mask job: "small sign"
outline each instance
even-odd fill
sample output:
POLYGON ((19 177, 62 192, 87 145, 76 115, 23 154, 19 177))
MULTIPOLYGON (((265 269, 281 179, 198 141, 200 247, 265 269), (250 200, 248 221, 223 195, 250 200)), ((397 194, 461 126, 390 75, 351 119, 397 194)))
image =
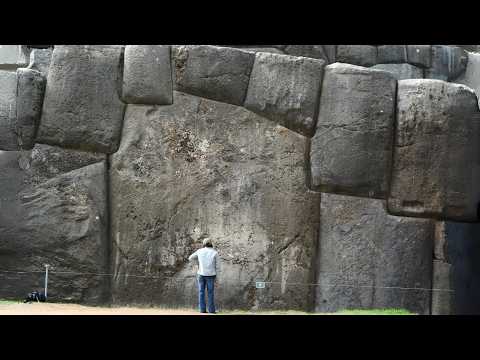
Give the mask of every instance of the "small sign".
POLYGON ((259 289, 264 289, 265 287, 265 282, 263 282, 257 281, 256 284, 256 288, 259 289))

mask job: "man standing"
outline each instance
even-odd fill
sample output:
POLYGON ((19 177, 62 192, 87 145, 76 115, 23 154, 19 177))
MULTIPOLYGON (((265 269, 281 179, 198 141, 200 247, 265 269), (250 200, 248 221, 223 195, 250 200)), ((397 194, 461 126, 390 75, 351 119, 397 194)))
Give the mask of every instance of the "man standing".
POLYGON ((211 314, 215 314, 214 293, 214 289, 215 281, 218 269, 218 253, 213 248, 212 242, 208 238, 203 241, 203 248, 198 250, 189 257, 189 261, 196 259, 198 259, 199 266, 198 273, 199 305, 201 313, 207 313, 205 299, 205 289, 207 289, 208 295, 208 312, 211 314))

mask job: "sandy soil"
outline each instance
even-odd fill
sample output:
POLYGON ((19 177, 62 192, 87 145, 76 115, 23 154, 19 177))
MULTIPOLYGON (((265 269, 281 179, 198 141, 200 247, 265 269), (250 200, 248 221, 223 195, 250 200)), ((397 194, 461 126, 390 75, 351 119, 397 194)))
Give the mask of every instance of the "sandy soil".
POLYGON ((25 304, 23 303, 13 303, 11 304, 0 304, 0 315, 202 315, 192 310, 176 310, 152 308, 153 309, 146 309, 130 307, 107 308, 97 307, 92 307, 73 304, 36 303, 25 304))

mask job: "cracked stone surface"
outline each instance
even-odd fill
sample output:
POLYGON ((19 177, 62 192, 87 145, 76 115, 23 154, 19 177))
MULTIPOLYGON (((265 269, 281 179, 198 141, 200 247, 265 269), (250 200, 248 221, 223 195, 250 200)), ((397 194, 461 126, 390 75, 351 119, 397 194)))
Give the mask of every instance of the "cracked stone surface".
POLYGON ((247 90, 251 72, 255 58, 255 53, 233 48, 220 47, 205 45, 189 45, 187 46, 174 46, 172 50, 175 78, 175 90, 210 99, 236 105, 243 105, 247 90))
POLYGON ((0 146, 0 150, 18 150, 18 140, 16 132, 16 107, 17 99, 16 95, 17 91, 17 76, 15 72, 0 70, 0 146))
POLYGON ((336 54, 336 62, 351 64, 360 66, 364 66, 368 67, 377 64, 377 47, 370 45, 337 45, 336 54))
POLYGON ((106 301, 108 296, 108 278, 103 277, 68 274, 55 274, 54 272, 72 272, 105 273, 108 269, 108 256, 106 200, 106 168, 103 155, 74 152, 44 145, 36 145, 32 151, 18 151, 0 152, 0 234, 0 262, 3 269, 26 271, 41 271, 35 274, 22 274, 4 273, 0 275, 0 298, 20 299, 33 290, 43 290, 44 264, 48 263, 52 266, 49 278, 49 297, 54 301, 72 301, 88 303, 98 303, 106 301))
POLYGON ((126 113, 124 134, 119 151, 112 156, 111 178, 112 194, 111 198, 113 250, 113 303, 133 303, 195 306, 197 297, 195 281, 196 265, 187 263, 187 257, 200 245, 203 237, 211 237, 220 255, 221 267, 216 295, 219 308, 259 309, 278 308, 306 309, 313 305, 313 292, 312 287, 285 283, 310 283, 313 279, 313 262, 318 233, 320 195, 309 191, 305 184, 305 165, 306 138, 240 107, 208 100, 174 91, 174 104, 169 106, 157 107, 129 105, 126 113), (264 289, 255 289, 255 280, 275 282, 264 289), (126 277, 125 274, 157 277, 153 279, 126 277))
POLYGON ((83 45, 55 46, 52 57, 48 75, 41 121, 38 131, 37 142, 68 148, 97 152, 110 153, 117 151, 120 138, 125 105, 120 101, 122 76, 122 46, 83 45))
POLYGON ((335 63, 326 67, 321 93, 319 114, 316 132, 312 140, 310 153, 311 171, 311 187, 318 191, 385 199, 388 186, 388 178, 390 170, 393 133, 396 79, 387 72, 346 64, 335 63))
POLYGON ((344 309, 401 308, 420 314, 428 314, 430 310, 430 290, 401 290, 397 287, 431 289, 432 262, 434 231, 434 220, 395 217, 387 214, 384 201, 322 193, 320 221, 320 238, 317 263, 316 312, 333 312, 344 309))
POLYGON ((391 188, 388 201, 389 212, 401 216, 409 216, 430 217, 442 220, 461 221, 478 221, 477 211, 480 200, 480 151, 478 138, 480 134, 480 114, 477 98, 473 90, 465 86, 442 81, 426 80, 403 80, 398 82, 397 127, 395 143, 391 188))

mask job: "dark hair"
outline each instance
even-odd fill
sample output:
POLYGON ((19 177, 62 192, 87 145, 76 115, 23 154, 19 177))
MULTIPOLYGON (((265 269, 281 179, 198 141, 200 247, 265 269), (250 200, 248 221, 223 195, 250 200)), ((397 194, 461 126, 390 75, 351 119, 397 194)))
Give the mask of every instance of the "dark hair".
POLYGON ((210 239, 205 239, 203 242, 204 247, 213 248, 213 245, 210 239))

